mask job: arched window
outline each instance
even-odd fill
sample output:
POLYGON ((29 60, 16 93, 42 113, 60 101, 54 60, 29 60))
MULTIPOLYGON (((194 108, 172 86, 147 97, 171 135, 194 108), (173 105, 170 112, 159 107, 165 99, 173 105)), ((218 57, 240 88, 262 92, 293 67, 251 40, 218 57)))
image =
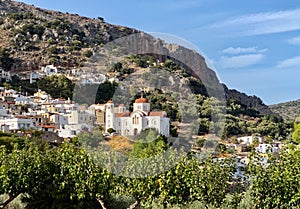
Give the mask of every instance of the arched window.
POLYGON ((139 117, 138 117, 135 115, 132 119, 132 124, 139 124, 139 117))

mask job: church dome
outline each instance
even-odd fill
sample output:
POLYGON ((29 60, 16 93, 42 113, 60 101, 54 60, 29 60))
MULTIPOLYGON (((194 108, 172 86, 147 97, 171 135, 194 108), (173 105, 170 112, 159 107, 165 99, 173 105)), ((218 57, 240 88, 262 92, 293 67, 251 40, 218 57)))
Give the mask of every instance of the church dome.
POLYGON ((135 103, 149 103, 149 101, 145 98, 138 98, 140 99, 137 99, 136 98, 135 103))

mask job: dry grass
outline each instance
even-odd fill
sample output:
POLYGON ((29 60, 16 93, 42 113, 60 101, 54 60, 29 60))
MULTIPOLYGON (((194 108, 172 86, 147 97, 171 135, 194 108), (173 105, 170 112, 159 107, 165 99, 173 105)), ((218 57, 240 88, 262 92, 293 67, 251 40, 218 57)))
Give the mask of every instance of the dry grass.
POLYGON ((109 145, 113 150, 121 152, 130 152, 133 148, 133 142, 128 139, 128 138, 121 136, 111 136, 109 141, 108 142, 109 145))

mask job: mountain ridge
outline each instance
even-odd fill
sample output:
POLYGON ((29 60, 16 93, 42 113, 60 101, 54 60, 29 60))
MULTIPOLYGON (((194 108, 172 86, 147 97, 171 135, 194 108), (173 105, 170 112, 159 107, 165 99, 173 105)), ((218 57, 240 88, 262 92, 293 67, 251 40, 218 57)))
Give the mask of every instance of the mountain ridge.
POLYGON ((270 105, 269 106, 272 111, 278 114, 284 119, 288 121, 295 121, 300 115, 300 99, 297 100, 286 102, 270 105))

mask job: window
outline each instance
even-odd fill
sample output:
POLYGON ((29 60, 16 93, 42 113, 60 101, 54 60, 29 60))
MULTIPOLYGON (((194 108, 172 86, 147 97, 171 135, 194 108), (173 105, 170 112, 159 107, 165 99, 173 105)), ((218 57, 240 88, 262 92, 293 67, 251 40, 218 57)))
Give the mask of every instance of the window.
POLYGON ((135 115, 132 119, 132 124, 139 124, 139 117, 138 117, 135 115))

